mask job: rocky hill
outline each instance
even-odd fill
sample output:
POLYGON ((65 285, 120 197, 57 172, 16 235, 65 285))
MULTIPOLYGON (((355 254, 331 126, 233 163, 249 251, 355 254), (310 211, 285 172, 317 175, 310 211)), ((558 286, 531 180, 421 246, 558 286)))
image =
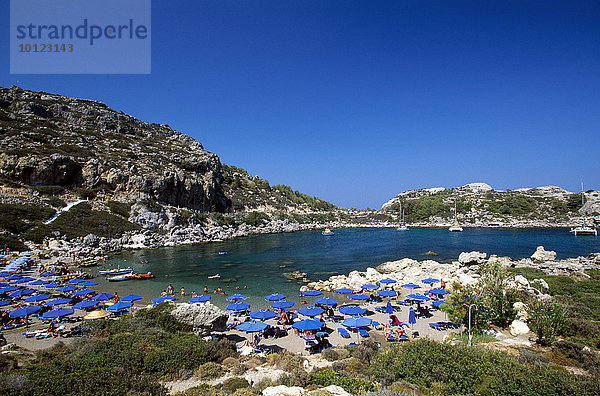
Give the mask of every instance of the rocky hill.
MULTIPOLYGON (((165 125, 148 123, 112 109, 99 102, 10 87, 0 89, 0 215, 0 245, 14 246, 26 241, 40 243, 49 236, 76 238, 92 233, 101 238, 115 238, 125 233, 152 230, 161 234, 176 232, 183 233, 182 229, 201 227, 186 242, 206 240, 207 228, 223 226, 235 227, 244 223, 256 228, 272 221, 308 222, 315 213, 319 215, 338 208, 322 200, 294 191, 288 186, 270 186, 268 182, 237 167, 222 165, 218 156, 205 150, 200 142, 165 125), (84 198, 88 203, 78 205, 52 223, 42 224, 55 211, 84 198)), ((229 236, 217 233, 216 238, 229 236)))
MULTIPOLYGON (((514 190, 495 190, 487 183, 471 183, 463 186, 449 189, 440 187, 404 191, 382 205, 381 211, 385 213, 397 213, 401 203, 405 213, 406 221, 429 226, 446 225, 452 221, 454 202, 456 200, 459 221, 464 225, 479 226, 569 226, 581 223, 582 215, 581 194, 573 193, 556 186, 546 186, 531 188, 522 188, 514 190)), ((589 221, 600 221, 600 191, 590 190, 585 192, 585 211, 589 221)))

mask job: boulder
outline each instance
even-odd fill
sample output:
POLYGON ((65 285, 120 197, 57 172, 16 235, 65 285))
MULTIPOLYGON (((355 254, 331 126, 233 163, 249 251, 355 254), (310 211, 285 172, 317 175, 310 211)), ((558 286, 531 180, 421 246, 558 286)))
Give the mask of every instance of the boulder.
POLYGON ((509 331, 512 336, 517 336, 529 333, 530 329, 524 321, 517 319, 516 319, 510 324, 509 329, 509 331))
POLYGON ((464 266, 478 265, 484 263, 488 254, 476 251, 472 251, 470 252, 462 252, 459 256, 459 263, 464 266))
POLYGON ((522 275, 519 275, 515 276, 514 280, 517 285, 523 287, 528 288, 530 285, 529 281, 524 277, 522 275))
POLYGON ((301 396, 305 394, 305 390, 300 387, 288 387, 284 385, 280 385, 278 386, 273 386, 265 388, 262 393, 263 396, 301 396))
POLYGON ((335 396, 351 396, 353 395, 345 391, 342 387, 335 385, 330 385, 321 389, 315 390, 307 393, 307 395, 323 395, 325 391, 329 393, 330 395, 335 396))
POLYGON ((547 290, 549 289, 549 285, 548 284, 545 280, 540 278, 539 279, 535 278, 531 283, 538 283, 542 288, 547 290))
POLYGON ((171 312, 173 316, 182 322, 193 326, 193 331, 198 335, 203 335, 215 330, 225 330, 228 315, 226 312, 215 306, 209 303, 203 304, 196 304, 182 303, 176 305, 175 309, 171 312))
POLYGON ((518 301, 513 304, 513 308, 515 309, 517 318, 522 321, 524 322, 528 320, 529 316, 526 305, 522 302, 518 301))
POLYGON ((538 246, 535 252, 532 254, 531 259, 535 261, 552 261, 556 259, 556 252, 554 251, 546 251, 543 246, 538 246))

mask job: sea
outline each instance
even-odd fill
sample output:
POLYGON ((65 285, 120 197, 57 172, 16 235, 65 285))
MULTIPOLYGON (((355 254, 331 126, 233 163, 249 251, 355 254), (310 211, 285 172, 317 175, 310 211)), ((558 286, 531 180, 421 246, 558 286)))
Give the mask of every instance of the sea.
POLYGON ((105 265, 91 269, 94 276, 100 268, 131 267, 138 273, 150 272, 157 277, 149 280, 131 280, 120 282, 107 282, 100 276, 94 280, 101 283, 97 288, 124 296, 131 293, 142 295, 145 303, 156 297, 171 284, 179 301, 187 301, 192 291, 202 295, 204 287, 208 288, 212 303, 223 308, 229 303, 225 298, 237 292, 249 297, 246 301, 254 308, 265 308, 271 304, 263 298, 272 293, 282 293, 297 304, 307 299, 299 296, 300 283, 289 276, 292 271, 305 272, 310 280, 323 280, 335 275, 377 266, 383 262, 408 258, 419 260, 431 259, 441 262, 457 260, 460 252, 479 251, 517 259, 531 256, 538 245, 556 251, 558 259, 583 256, 600 251, 600 237, 588 236, 573 236, 564 228, 540 229, 467 228, 461 233, 451 233, 445 229, 415 228, 408 231, 398 231, 393 228, 350 228, 335 230, 335 236, 324 236, 318 231, 248 236, 226 241, 187 246, 128 251, 109 259, 105 265), (181 299, 180 290, 183 286, 187 296, 181 299), (213 292, 220 287, 226 295, 213 292), (434 251, 436 256, 425 255, 434 251), (218 274, 220 278, 208 278, 218 274))

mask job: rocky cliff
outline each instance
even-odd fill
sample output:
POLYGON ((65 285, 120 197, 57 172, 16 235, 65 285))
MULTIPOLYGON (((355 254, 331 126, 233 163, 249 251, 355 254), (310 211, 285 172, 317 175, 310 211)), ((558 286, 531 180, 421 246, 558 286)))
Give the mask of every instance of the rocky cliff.
POLYGON ((0 176, 5 182, 20 183, 31 186, 60 186, 72 189, 87 189, 90 196, 100 192, 110 195, 112 199, 124 201, 145 198, 172 205, 201 210, 226 211, 230 205, 223 192, 221 166, 218 156, 204 150, 199 142, 164 125, 146 123, 111 109, 99 102, 25 90, 16 87, 0 88, 0 176))

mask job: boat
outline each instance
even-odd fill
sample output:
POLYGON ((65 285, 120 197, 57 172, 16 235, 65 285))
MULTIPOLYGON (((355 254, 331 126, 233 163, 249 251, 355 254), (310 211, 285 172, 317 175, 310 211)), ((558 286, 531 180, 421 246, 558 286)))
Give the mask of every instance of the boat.
POLYGON ((326 236, 330 236, 335 234, 334 233, 330 228, 326 228, 322 231, 322 235, 326 236))
POLYGON ((155 277, 155 275, 150 272, 149 272, 145 274, 132 274, 131 277, 133 279, 151 279, 155 277))
POLYGON ((208 276, 208 279, 216 279, 220 278, 220 274, 215 274, 217 275, 208 276))
POLYGON ((402 206, 400 202, 399 220, 399 224, 397 228, 398 231, 405 231, 409 230, 405 222, 404 215, 404 211, 402 208, 402 206))
POLYGON ((593 227, 588 226, 586 223, 585 205, 585 201, 584 186, 582 181, 582 204, 583 220, 583 224, 581 227, 577 227, 571 228, 570 233, 576 236, 580 235, 585 236, 583 235, 597 236, 597 229, 593 227))
POLYGON ((219 251, 218 254, 221 255, 226 255, 229 253, 225 251, 219 251))
POLYGON ((133 273, 133 269, 130 267, 126 268, 122 268, 118 268, 109 270, 103 270, 99 271, 100 276, 101 275, 109 276, 118 275, 122 275, 126 274, 133 273))
POLYGON ((132 279, 134 275, 131 273, 128 273, 124 274, 111 276, 107 276, 106 279, 107 280, 110 282, 123 281, 132 279))
POLYGON ((455 198, 454 205, 454 209, 455 214, 454 219, 454 223, 449 229, 450 232, 462 232, 463 230, 458 221, 457 214, 457 202, 455 198))

